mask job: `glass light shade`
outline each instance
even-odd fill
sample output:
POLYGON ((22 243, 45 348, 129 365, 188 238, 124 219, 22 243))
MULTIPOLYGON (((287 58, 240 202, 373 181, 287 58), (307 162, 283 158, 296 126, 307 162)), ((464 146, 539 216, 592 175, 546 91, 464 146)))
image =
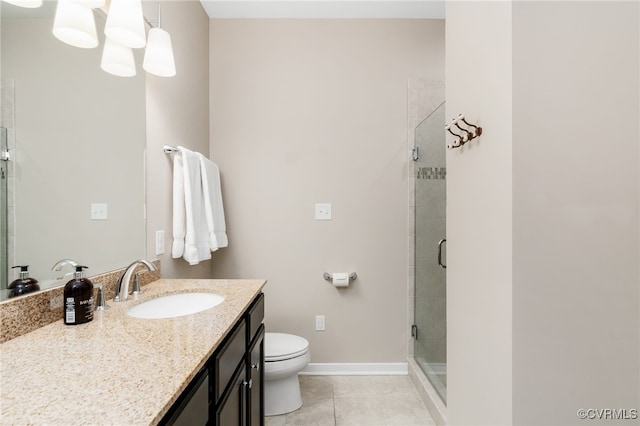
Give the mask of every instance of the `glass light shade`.
POLYGON ((105 41, 101 63, 101 68, 106 72, 113 75, 123 77, 131 77, 136 75, 136 70, 134 57, 132 49, 126 46, 121 45, 106 37, 105 41))
POLYGON ((54 36, 65 43, 75 47, 86 48, 95 48, 99 44, 93 12, 90 8, 74 0, 58 0, 52 33, 53 31, 54 36))
POLYGON ((148 72, 155 75, 163 77, 171 77, 176 75, 176 71, 174 58, 170 34, 166 31, 160 28, 153 28, 149 31, 143 64, 143 68, 148 72))
POLYGON ((3 0, 7 3, 9 3, 13 5, 25 8, 38 8, 43 5, 43 0, 3 0))
POLYGON ((144 22, 141 0, 111 0, 104 31, 106 36, 119 44, 132 48, 141 48, 146 44, 144 22))

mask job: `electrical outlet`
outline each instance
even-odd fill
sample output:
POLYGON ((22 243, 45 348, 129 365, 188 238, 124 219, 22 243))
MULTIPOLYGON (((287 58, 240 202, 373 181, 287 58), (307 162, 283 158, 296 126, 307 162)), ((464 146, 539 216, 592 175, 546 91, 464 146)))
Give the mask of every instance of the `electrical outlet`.
POLYGON ((317 315, 315 318, 315 327, 316 331, 324 331, 325 329, 325 316, 323 315, 317 315))
POLYGON ((165 250, 165 234, 164 230, 160 230, 156 231, 156 239, 155 243, 156 243, 155 253, 156 255, 160 255, 164 254, 165 250))
POLYGON ((63 295, 61 294, 59 295, 51 298, 50 301, 50 310, 53 311, 55 310, 63 307, 63 295))

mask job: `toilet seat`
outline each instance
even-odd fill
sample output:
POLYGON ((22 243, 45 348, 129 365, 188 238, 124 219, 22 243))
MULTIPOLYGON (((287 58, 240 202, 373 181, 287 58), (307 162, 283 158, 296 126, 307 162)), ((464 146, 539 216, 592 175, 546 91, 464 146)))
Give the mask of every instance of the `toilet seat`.
POLYGON ((265 362, 283 361, 304 355, 309 349, 309 342, 305 339, 299 336, 282 333, 266 333, 265 338, 265 362))

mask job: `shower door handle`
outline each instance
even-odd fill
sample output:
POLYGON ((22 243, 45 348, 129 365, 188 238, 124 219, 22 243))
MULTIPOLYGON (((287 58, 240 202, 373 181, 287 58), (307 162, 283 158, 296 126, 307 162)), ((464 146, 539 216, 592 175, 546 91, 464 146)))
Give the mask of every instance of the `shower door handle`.
POLYGON ((442 263, 442 246, 446 241, 446 239, 441 239, 438 244, 438 265, 441 267, 446 269, 446 265, 442 263))

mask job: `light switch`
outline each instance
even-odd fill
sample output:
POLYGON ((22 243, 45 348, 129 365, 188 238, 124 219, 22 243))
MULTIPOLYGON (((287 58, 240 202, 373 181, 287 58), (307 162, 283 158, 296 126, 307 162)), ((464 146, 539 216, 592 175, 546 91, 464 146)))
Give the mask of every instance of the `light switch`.
POLYGON ((159 255, 164 254, 165 250, 165 234, 164 230, 159 230, 157 231, 156 232, 156 253, 154 254, 159 255))
POLYGON ((331 220, 332 218, 332 205, 329 203, 319 203, 315 204, 315 219, 318 220, 331 220))
POLYGON ((92 203, 91 206, 91 220, 107 220, 108 216, 107 213, 107 204, 105 203, 92 203))
POLYGON ((325 316, 323 315, 317 315, 315 318, 315 330, 318 331, 324 331, 325 329, 325 316))

